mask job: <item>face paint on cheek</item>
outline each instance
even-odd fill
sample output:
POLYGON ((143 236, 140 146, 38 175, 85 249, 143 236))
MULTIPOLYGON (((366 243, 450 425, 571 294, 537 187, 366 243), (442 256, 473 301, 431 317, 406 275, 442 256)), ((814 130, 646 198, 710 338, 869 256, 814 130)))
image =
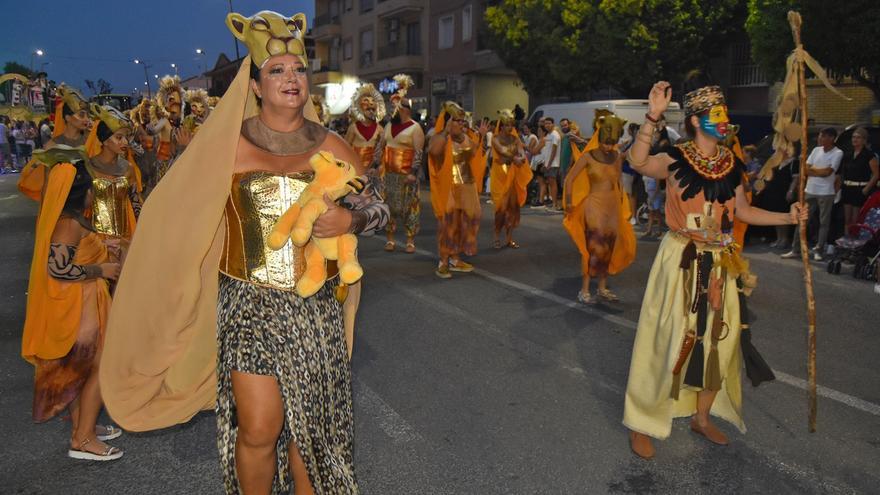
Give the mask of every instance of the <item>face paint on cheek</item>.
POLYGON ((721 122, 712 122, 710 115, 700 117, 700 129, 705 133, 719 140, 724 139, 727 134, 727 127, 728 123, 727 121, 721 122))

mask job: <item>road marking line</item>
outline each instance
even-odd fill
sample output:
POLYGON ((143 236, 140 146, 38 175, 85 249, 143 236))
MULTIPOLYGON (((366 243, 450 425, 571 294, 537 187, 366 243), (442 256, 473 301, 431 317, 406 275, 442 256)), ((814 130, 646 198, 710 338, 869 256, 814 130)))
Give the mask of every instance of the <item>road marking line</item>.
MULTIPOLYGON (((569 308, 577 310, 625 328, 636 330, 637 322, 629 319, 595 310, 576 301, 570 300, 542 289, 495 274, 484 269, 475 268, 473 273, 492 281, 569 308)), ((880 405, 859 398, 833 389, 819 385, 817 389, 817 395, 876 416, 880 416, 880 405)), ((799 389, 808 390, 808 381, 774 369, 778 381, 799 389)), ((417 247, 416 253, 437 259, 437 254, 417 247)), ((375 238, 379 241, 384 241, 384 239, 375 238)))
POLYGON ((414 441, 423 441, 422 436, 388 404, 371 388, 362 379, 356 379, 358 392, 357 402, 362 406, 363 410, 376 419, 379 427, 396 443, 406 443, 414 441))
POLYGON ((18 197, 18 195, 12 194, 14 195, 10 195, 0 198, 0 201, 4 201, 14 199, 18 197))

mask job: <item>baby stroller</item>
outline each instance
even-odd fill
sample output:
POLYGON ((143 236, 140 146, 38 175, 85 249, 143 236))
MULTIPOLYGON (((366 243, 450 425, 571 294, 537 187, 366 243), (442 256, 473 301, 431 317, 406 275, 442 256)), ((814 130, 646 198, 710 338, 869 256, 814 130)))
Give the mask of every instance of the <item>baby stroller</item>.
POLYGON ((835 242, 837 247, 834 257, 828 262, 827 269, 828 273, 840 274, 842 261, 851 261, 854 265, 853 277, 870 280, 876 276, 876 271, 880 249, 880 190, 871 195, 861 209, 857 219, 858 223, 852 225, 846 235, 835 242))

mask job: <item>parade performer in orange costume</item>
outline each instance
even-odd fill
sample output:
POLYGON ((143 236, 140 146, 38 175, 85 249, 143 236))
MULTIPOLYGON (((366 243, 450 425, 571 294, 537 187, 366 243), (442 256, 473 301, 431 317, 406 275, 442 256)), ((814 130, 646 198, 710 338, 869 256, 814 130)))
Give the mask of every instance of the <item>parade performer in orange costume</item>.
POLYGON ((89 159, 85 162, 93 181, 94 202, 88 215, 95 232, 108 238, 120 239, 125 250, 134 233, 137 218, 140 214, 142 203, 141 192, 142 188, 138 168, 130 158, 129 144, 134 124, 119 111, 110 106, 103 106, 93 103, 90 108, 95 123, 86 141, 86 149, 89 159))
MULTIPOLYGON (((88 104, 78 92, 62 84, 57 88, 56 92, 58 99, 55 110, 55 123, 52 140, 44 144, 44 150, 50 150, 56 148, 69 151, 76 148, 81 148, 85 147, 86 137, 91 123, 88 104)), ((32 161, 25 166, 21 173, 18 184, 19 190, 26 196, 36 201, 40 201, 47 178, 49 166, 35 157, 32 161)))
POLYGON ((564 225, 581 254, 582 287, 578 294, 578 300, 583 303, 593 303, 590 287, 590 279, 598 276, 597 296, 606 301, 617 301, 618 297, 607 288, 607 278, 622 271, 634 261, 636 244, 632 227, 629 221, 631 213, 627 195, 622 192, 620 185, 620 177, 624 155, 616 150, 616 146, 626 122, 606 110, 596 110, 593 138, 578 156, 574 143, 572 148, 576 161, 565 178, 564 196, 565 212, 564 225))
POLYGON ((452 101, 444 103, 435 125, 435 134, 429 143, 429 155, 432 207, 438 222, 438 242, 439 264, 434 273, 439 277, 445 279, 451 278, 451 272, 473 272, 473 266, 461 259, 461 253, 472 257, 477 251, 477 236, 481 214, 479 196, 485 171, 485 157, 482 151, 482 142, 488 129, 488 124, 482 121, 477 134, 467 129, 467 117, 465 111, 452 101))
POLYGON ((119 275, 118 252, 118 241, 108 241, 93 231, 84 214, 92 205, 92 179, 83 160, 78 158, 74 163, 51 163, 52 171, 48 176, 38 217, 28 290, 26 317, 22 340, 22 356, 35 366, 33 421, 46 422, 64 410, 69 410, 73 428, 68 455, 73 458, 102 461, 118 459, 123 452, 102 442, 118 437, 122 431, 115 427, 96 425, 102 402, 98 381, 98 367, 110 303, 108 282, 119 275), (115 252, 113 256, 108 252, 108 247, 115 252))
POLYGON ((398 225, 402 223, 406 232, 405 252, 411 254, 415 252, 414 240, 420 228, 420 202, 418 177, 421 171, 424 148, 424 134, 420 125, 412 117, 412 102, 406 95, 413 82, 411 76, 399 74, 393 77, 398 89, 390 98, 393 108, 390 122, 386 124, 382 142, 382 164, 379 171, 383 179, 385 200, 391 212, 391 217, 386 228, 386 251, 394 251, 396 243, 395 235, 398 225))
POLYGON ((519 136, 515 129, 515 120, 512 110, 504 109, 498 112, 499 116, 491 143, 493 152, 489 183, 493 204, 495 209, 494 234, 494 249, 501 249, 500 235, 503 229, 506 237, 504 245, 515 249, 521 246, 512 239, 512 231, 520 224, 520 208, 526 203, 527 187, 532 178, 532 173, 519 136))

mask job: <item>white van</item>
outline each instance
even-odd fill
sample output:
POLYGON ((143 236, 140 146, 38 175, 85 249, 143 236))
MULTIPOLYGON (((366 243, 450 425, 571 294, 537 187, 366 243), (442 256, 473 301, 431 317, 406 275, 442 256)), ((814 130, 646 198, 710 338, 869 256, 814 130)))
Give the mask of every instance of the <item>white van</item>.
MULTIPOLYGON (((624 119, 629 123, 643 123, 648 109, 648 100, 632 99, 620 100, 601 100, 586 102, 557 103, 541 105, 536 108, 528 119, 529 125, 536 125, 539 119, 545 117, 552 117, 558 126, 560 119, 567 118, 575 122, 579 125, 582 137, 589 138, 593 135, 592 123, 595 116, 595 109, 608 109, 619 117, 624 119)), ((684 136, 684 113, 677 102, 671 102, 665 114, 668 126, 684 136)))

